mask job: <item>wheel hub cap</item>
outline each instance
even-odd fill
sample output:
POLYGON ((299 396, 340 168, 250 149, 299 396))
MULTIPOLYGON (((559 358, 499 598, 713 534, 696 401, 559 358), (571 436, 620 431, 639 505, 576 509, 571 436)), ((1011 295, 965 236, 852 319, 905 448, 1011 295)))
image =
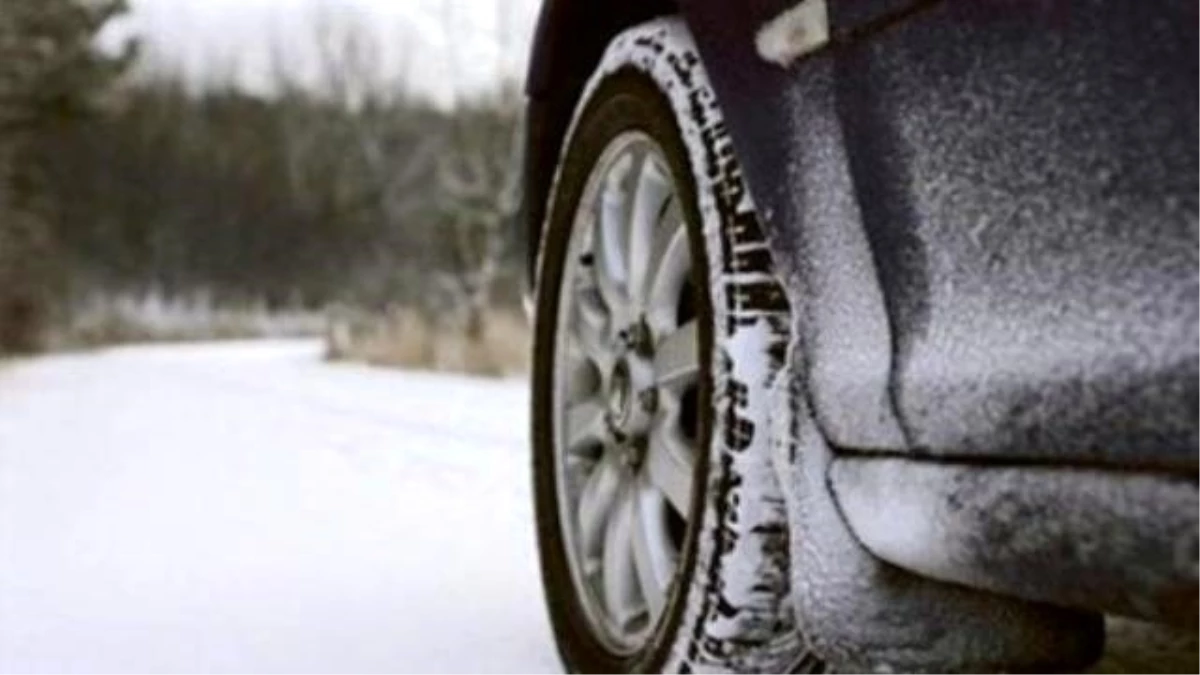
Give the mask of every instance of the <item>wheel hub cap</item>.
POLYGON ((608 419, 615 439, 622 442, 637 438, 648 433, 653 423, 658 399, 652 364, 648 361, 635 355, 625 355, 617 360, 610 377, 608 401, 608 419))
POLYGON ((631 414, 632 384, 627 361, 623 359, 618 362, 610 377, 609 396, 609 408, 610 422, 616 430, 623 429, 631 414))

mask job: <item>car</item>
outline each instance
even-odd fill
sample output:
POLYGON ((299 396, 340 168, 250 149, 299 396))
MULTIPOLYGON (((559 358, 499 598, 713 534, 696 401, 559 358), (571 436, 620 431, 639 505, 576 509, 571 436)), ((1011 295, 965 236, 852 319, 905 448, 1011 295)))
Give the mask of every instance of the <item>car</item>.
POLYGON ((528 75, 521 240, 526 243, 533 319, 532 444, 536 523, 546 604, 565 667, 577 672, 1066 671, 1087 667, 1103 652, 1106 614, 1195 627, 1198 610, 1198 348, 1197 5, 1194 1, 664 0, 546 0, 542 7, 528 75))

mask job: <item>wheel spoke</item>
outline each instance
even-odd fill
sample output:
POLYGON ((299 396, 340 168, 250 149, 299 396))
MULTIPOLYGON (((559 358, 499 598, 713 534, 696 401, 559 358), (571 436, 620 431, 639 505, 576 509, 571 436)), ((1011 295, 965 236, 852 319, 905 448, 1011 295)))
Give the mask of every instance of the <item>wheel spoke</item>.
POLYGON ((630 297, 633 303, 639 306, 643 304, 647 290, 648 281, 654 268, 654 246, 660 218, 667 201, 672 195, 672 189, 667 172, 651 154, 641 157, 641 163, 635 167, 634 190, 627 231, 628 284, 630 297))
POLYGON ((646 463, 647 472, 650 483, 664 494, 673 508, 686 519, 690 516, 690 512, 695 465, 694 452, 678 428, 678 414, 671 414, 660 420, 651 434, 646 463))
POLYGON ((627 485, 620 491, 615 509, 607 524, 604 537, 604 547, 602 571, 604 599, 615 622, 623 629, 628 629, 634 621, 645 612, 646 608, 640 592, 633 556, 633 513, 634 501, 632 487, 627 485))
POLYGON ((560 366, 567 380, 564 390, 564 400, 567 405, 573 405, 584 401, 588 398, 596 396, 598 392, 599 382, 598 372, 589 359, 579 353, 570 353, 566 355, 567 363, 560 366))
POLYGON ((621 469, 613 459, 604 456, 597 464, 586 482, 580 495, 577 510, 577 516, 580 534, 579 547, 586 558, 597 556, 601 553, 602 538, 611 515, 621 486, 621 469))
POLYGON ((651 279, 645 302, 647 312, 651 319, 653 327, 660 330, 674 324, 680 295, 691 272, 691 259, 690 248, 685 227, 680 226, 673 229, 662 248, 662 254, 657 256, 658 262, 651 279))
POLYGON ((665 604, 667 590, 671 581, 676 562, 670 543, 670 535, 666 523, 666 505, 661 494, 655 490, 642 478, 637 486, 633 520, 633 548, 635 564, 641 589, 652 617, 657 617, 665 604))
POLYGON ((601 444, 605 439, 606 427, 604 419, 605 409, 603 404, 596 398, 591 398, 573 405, 568 411, 566 418, 566 450, 571 453, 578 452, 586 447, 601 444))
POLYGON ((594 240, 594 265, 595 281, 606 306, 613 313, 626 305, 626 261, 623 254, 627 243, 625 233, 628 205, 627 195, 620 180, 612 176, 604 185, 599 199, 594 240))
POLYGON ((600 372, 606 372, 611 368, 614 357, 606 344, 606 336, 610 322, 610 315, 603 305, 603 299, 595 289, 582 289, 577 292, 575 305, 576 311, 572 325, 573 346, 586 358, 595 363, 600 372))
POLYGON ((592 331, 597 334, 601 334, 609 319, 610 312, 604 303, 604 299, 597 288, 585 288, 577 290, 576 296, 576 305, 579 310, 579 319, 582 327, 592 331))
POLYGON ((675 331, 666 336, 659 344, 655 351, 654 368, 656 382, 662 387, 678 391, 698 378, 700 366, 698 348, 697 321, 693 319, 675 331))

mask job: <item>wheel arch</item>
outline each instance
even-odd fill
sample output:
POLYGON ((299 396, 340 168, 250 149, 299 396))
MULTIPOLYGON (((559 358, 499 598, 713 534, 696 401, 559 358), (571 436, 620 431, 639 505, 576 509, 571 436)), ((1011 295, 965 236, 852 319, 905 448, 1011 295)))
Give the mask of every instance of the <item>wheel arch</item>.
MULTIPOLYGON (((842 125, 834 102, 831 56, 819 53, 787 69, 763 59, 755 50, 755 31, 794 4, 794 0, 769 0, 746 5, 710 0, 613 0, 546 0, 541 9, 528 74, 522 209, 517 236, 525 255, 527 288, 533 289, 547 201, 562 144, 585 84, 612 39, 626 29, 659 16, 680 14, 692 33, 719 100, 780 271, 790 289, 805 287, 807 298, 797 305, 798 326, 821 327, 817 334, 802 336, 801 345, 809 374, 813 408, 824 431, 840 446, 897 449, 907 445, 889 393, 893 341, 882 291, 861 220, 856 193, 846 162, 842 125), (814 233, 814 223, 837 225, 814 233), (816 270, 805 259, 824 261, 816 270), (807 132, 795 126, 802 119, 807 132)), ((833 11, 829 21, 842 40, 864 17, 833 11)))
POLYGON ((541 8, 535 33, 525 88, 527 99, 523 169, 522 201, 518 232, 526 262, 526 279, 531 289, 534 277, 547 200, 562 144, 585 85, 611 40, 623 30, 656 17, 678 12, 675 0, 545 0, 541 8))
POLYGON ((720 103, 776 266, 793 307, 793 346, 788 375, 803 383, 798 390, 826 438, 836 447, 896 450, 907 447, 906 433, 894 406, 892 391, 893 328, 861 207, 860 188, 851 169, 847 143, 854 130, 844 123, 838 99, 837 54, 844 44, 867 39, 871 32, 922 6, 927 0, 871 1, 850 12, 847 3, 782 0, 766 0, 738 8, 717 0, 682 0, 683 11, 720 103), (827 41, 814 43, 783 65, 758 43, 766 30, 794 20, 795 12, 815 4, 828 6, 827 41))

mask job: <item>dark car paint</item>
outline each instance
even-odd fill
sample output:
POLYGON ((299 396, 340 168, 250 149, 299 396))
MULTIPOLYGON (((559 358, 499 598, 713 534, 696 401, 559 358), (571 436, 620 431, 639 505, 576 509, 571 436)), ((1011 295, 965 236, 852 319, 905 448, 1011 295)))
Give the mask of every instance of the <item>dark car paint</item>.
MULTIPOLYGON (((844 381, 879 377, 826 364, 868 346, 812 336, 808 366, 818 373, 831 368, 843 382, 817 382, 816 411, 833 443, 849 448, 1000 458, 1148 466, 1193 471, 1197 465, 1197 140, 1196 3, 1186 2, 986 2, 936 3, 905 21, 892 22, 862 40, 847 41, 786 71, 758 59, 752 37, 774 8, 732 12, 726 3, 688 0, 683 5, 719 94, 759 207, 786 258, 806 249, 811 221, 837 216, 865 230, 885 300, 891 353, 889 394, 904 434, 863 433, 862 420, 845 409, 879 404, 871 388, 848 387, 844 381), (858 208, 825 205, 844 197, 795 189, 838 150, 813 133, 840 135, 858 208)), ((803 300, 807 304, 837 303, 842 289, 828 288, 829 297, 803 300)), ((811 278, 802 255, 790 271, 811 278)))
MULTIPOLYGON (((955 460, 944 473, 964 476, 962 460, 1018 467, 1023 463, 1080 464, 1173 473, 1194 485, 1197 465, 1197 91, 1195 2, 916 1, 830 2, 831 46, 785 69, 760 59, 753 44, 757 30, 794 2, 683 0, 680 7, 700 47, 792 300, 800 347, 793 367, 824 436, 843 453, 887 453, 955 460)), ((1167 564, 1172 596, 1142 603, 1135 587, 1117 609, 1163 618, 1165 604, 1190 595, 1176 620, 1196 621, 1196 508, 1181 529, 1140 522, 1157 504, 1116 504, 1097 521, 1064 489, 1065 501, 1040 515, 1066 514, 1047 543, 1072 541, 1072 521, 1096 530, 1143 526, 1154 547, 1126 547, 1120 559, 1072 558, 1073 574, 1097 589, 1131 582, 1119 572, 1149 550, 1182 550, 1167 564)), ((530 71, 531 171, 527 175, 527 233, 537 242, 541 206, 576 95, 603 47, 588 43, 554 66, 530 71)), ((584 21, 586 3, 558 1, 543 17, 539 42, 569 26, 568 35, 595 29, 597 44, 646 16, 620 2, 603 24, 584 21)), ((1013 549, 976 536, 970 556, 981 571, 994 551, 1004 551, 1004 566, 1054 554, 1046 548, 1013 549)), ((1023 472, 1000 472, 1011 477, 992 486, 1014 505, 1044 502, 1023 472)), ((1025 596, 1036 598, 1071 580, 1041 566, 1049 582, 1025 596)), ((985 587, 1020 594, 1019 584, 994 580, 985 587)), ((542 49, 539 60, 557 60, 563 53, 542 49)), ((982 513, 967 502, 955 514, 982 513)))
MULTIPOLYGON (((976 6, 935 3, 914 16, 892 15, 852 26, 860 41, 834 31, 834 47, 785 70, 764 62, 753 49, 753 35, 776 7, 734 15, 691 0, 683 5, 719 95, 793 301, 804 362, 795 364, 824 435, 844 451, 880 450, 987 461, 995 465, 865 463, 856 480, 837 472, 830 478, 844 512, 926 514, 929 540, 914 560, 873 545, 872 532, 856 527, 863 543, 887 560, 925 575, 1038 600, 1187 623, 1196 619, 1196 135, 1195 34, 1170 25, 1196 23, 1131 7, 1116 25, 1159 38, 1152 49, 1109 48, 1129 64, 1117 69, 1095 53, 1116 36, 1102 32, 1103 11, 1061 26, 1072 17, 1030 4, 1026 15, 990 14, 976 6), (987 356, 1016 348, 1024 377, 999 379, 1012 365, 986 361, 969 370, 947 355, 972 349, 987 356), (1097 470, 1066 472, 1018 466, 1032 461, 1173 470, 1182 478, 1097 470), (971 229, 991 212, 1013 213, 1031 214, 990 225, 1008 236, 975 244, 971 229), (1093 338, 1086 352, 1054 348, 1079 344, 1079 333, 1093 338), (928 439, 966 428, 971 431, 940 445, 928 439), (995 324, 965 335, 955 328, 978 326, 981 319, 995 324), (959 59, 938 60, 942 50, 955 50, 959 59), (912 367, 923 349, 926 368, 912 367), (1072 365, 1071 378, 1054 380, 1072 365)), ((912 524, 883 520, 882 527, 911 533, 912 524)))
MULTIPOLYGON (((525 123, 527 132, 523 168, 522 227, 517 236, 526 250, 528 281, 532 283, 535 272, 537 246, 544 217, 545 203, 562 141, 582 88, 608 43, 622 30, 657 16, 677 13, 680 9, 678 0, 544 0, 539 14, 525 88, 528 97, 525 123)), ((932 0, 853 0, 835 3, 830 10, 830 22, 838 39, 850 40, 929 4, 932 0)), ((746 3, 730 3, 729 9, 751 15, 771 16, 791 5, 787 0, 754 0, 746 3)))
MULTIPOLYGON (((830 32, 836 41, 848 41, 865 32, 871 32, 879 27, 893 23, 914 11, 918 11, 938 0, 833 0, 827 3, 830 32)), ((785 6, 796 5, 795 0, 779 4, 785 6)))
MULTIPOLYGON (((860 448, 903 448, 907 443, 894 406, 890 386, 892 339, 886 304, 856 195, 837 107, 835 61, 832 48, 818 53, 786 70, 761 58, 754 47, 757 29, 787 7, 787 2, 751 3, 741 12, 722 11, 722 4, 685 1, 683 8, 716 88, 778 265, 791 296, 803 360, 793 371, 804 378, 811 409, 825 434, 837 446, 860 448)), ((880 31, 887 22, 858 25, 880 31)), ((873 31, 861 30, 856 34, 867 40, 873 31)), ((845 40, 834 32, 834 44, 845 40)))
POLYGON ((1197 326, 1197 45, 1196 2, 1073 2, 1067 3, 948 3, 835 55, 838 105, 860 206, 887 300, 894 340, 893 394, 911 448, 922 453, 1147 466, 1194 472, 1197 466, 1197 326))

